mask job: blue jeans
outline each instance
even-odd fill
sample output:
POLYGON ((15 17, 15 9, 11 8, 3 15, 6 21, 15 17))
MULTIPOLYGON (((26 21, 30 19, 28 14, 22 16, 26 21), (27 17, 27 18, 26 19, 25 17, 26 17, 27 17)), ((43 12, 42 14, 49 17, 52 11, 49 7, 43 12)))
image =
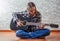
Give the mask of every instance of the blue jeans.
POLYGON ((16 31, 16 35, 17 37, 26 38, 33 38, 42 37, 46 36, 50 34, 50 30, 48 29, 39 29, 33 32, 27 32, 23 30, 18 30, 16 31))

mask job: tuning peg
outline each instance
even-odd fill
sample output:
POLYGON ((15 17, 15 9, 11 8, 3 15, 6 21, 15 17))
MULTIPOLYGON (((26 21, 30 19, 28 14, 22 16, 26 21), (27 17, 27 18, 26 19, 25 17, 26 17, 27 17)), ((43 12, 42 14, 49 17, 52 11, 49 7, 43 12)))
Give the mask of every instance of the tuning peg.
POLYGON ((50 27, 54 28, 58 28, 60 26, 57 24, 50 24, 50 27))

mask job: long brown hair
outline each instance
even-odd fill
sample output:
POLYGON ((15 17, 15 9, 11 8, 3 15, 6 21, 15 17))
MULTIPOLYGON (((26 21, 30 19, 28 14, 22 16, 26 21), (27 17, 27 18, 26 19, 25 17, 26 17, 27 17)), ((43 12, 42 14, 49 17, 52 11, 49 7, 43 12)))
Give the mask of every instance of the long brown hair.
POLYGON ((28 8, 27 8, 29 11, 29 8, 35 7, 35 14, 37 12, 35 4, 33 2, 29 2, 28 4, 28 8))
POLYGON ((28 5, 29 8, 34 7, 36 8, 35 4, 33 2, 29 2, 28 5))

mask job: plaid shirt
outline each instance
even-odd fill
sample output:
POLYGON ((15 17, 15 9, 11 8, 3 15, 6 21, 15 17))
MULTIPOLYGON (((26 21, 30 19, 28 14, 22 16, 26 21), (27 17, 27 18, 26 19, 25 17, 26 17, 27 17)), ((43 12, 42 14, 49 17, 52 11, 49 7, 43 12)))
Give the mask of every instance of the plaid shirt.
MULTIPOLYGON (((27 20, 29 22, 40 22, 41 24, 41 15, 37 10, 36 15, 32 16, 30 16, 28 11, 23 11, 21 12, 14 12, 13 15, 13 22, 14 22, 18 19, 20 19, 18 17, 19 15, 17 14, 22 14, 24 18, 24 20, 22 17, 22 21, 27 20), (18 16, 17 16, 17 15, 18 15, 18 16)), ((39 29, 39 27, 35 26, 35 29, 39 29)), ((32 27, 31 25, 30 27, 32 27)))

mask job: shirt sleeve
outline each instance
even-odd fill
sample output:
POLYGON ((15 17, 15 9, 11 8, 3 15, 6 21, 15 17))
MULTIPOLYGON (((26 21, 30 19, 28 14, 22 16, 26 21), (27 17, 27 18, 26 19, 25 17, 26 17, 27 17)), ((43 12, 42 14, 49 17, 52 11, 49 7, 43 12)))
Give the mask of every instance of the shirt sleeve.
POLYGON ((15 12, 11 15, 13 16, 13 22, 14 22, 18 19, 17 16, 17 12, 15 12))
POLYGON ((42 23, 41 22, 41 17, 42 17, 40 12, 37 12, 36 17, 38 18, 38 22, 42 23))
POLYGON ((23 13, 21 12, 15 12, 12 14, 13 18, 13 22, 16 22, 14 21, 19 20, 18 16, 16 15, 21 14, 23 13))

